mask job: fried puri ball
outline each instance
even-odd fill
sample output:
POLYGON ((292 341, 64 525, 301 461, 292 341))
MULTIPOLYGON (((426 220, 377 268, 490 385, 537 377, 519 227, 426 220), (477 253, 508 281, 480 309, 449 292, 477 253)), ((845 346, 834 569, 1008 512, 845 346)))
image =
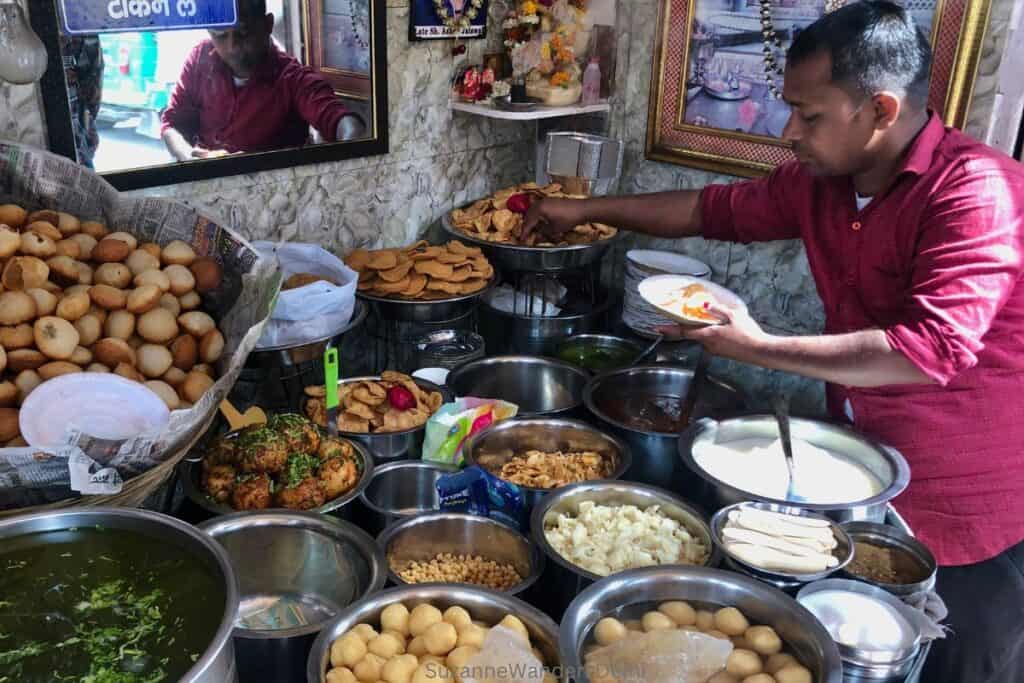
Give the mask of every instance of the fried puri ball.
POLYGON ((321 506, 326 502, 326 497, 316 478, 311 476, 306 478, 293 487, 284 487, 279 489, 276 494, 276 502, 278 506, 292 509, 307 510, 321 506))
POLYGON ((202 482, 205 491, 215 502, 222 503, 228 500, 235 485, 237 470, 231 465, 227 464, 211 465, 203 474, 202 482))
POLYGON ((317 478, 326 498, 330 500, 338 497, 350 490, 355 484, 358 479, 359 473, 355 463, 350 459, 338 457, 334 457, 323 462, 318 469, 317 478))
POLYGON ((236 484, 231 496, 231 506, 237 510, 256 510, 270 508, 273 501, 271 491, 271 478, 266 474, 258 474, 236 484))

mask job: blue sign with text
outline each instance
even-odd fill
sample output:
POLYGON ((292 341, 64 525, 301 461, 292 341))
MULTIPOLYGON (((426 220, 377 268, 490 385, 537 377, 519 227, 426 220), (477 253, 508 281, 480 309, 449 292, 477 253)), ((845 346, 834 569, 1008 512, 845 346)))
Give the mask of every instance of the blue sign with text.
POLYGON ((237 21, 237 9, 236 0, 59 0, 64 33, 72 35, 123 32, 211 28, 221 28, 234 25, 237 21))

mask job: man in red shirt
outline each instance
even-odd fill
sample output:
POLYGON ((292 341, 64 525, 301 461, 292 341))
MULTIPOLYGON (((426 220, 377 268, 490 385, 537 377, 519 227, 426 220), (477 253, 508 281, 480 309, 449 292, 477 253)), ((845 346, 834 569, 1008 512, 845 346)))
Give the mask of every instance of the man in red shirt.
POLYGON ((1024 166, 950 128, 926 108, 931 53, 926 39, 903 9, 888 2, 868 0, 847 5, 806 28, 792 44, 787 60, 784 95, 793 110, 783 136, 792 142, 798 161, 781 165, 766 178, 694 191, 584 201, 546 200, 530 208, 524 229, 559 234, 577 224, 597 221, 662 237, 700 236, 743 243, 801 238, 826 312, 826 328, 821 336, 784 337, 767 334, 743 311, 723 311, 728 324, 683 333, 717 355, 826 381, 830 414, 902 452, 912 467, 911 485, 894 504, 940 561, 937 588, 949 607, 952 634, 934 646, 921 683, 1024 682, 1024 542, 1024 166))
POLYGON ((211 39, 196 46, 187 59, 168 106, 162 116, 162 137, 170 153, 179 161, 227 153, 267 151, 304 145, 310 139, 310 125, 328 142, 357 139, 365 134, 365 127, 359 117, 345 107, 323 76, 280 50, 272 41, 274 16, 266 13, 265 0, 238 0, 239 22, 233 29, 210 31, 211 39))

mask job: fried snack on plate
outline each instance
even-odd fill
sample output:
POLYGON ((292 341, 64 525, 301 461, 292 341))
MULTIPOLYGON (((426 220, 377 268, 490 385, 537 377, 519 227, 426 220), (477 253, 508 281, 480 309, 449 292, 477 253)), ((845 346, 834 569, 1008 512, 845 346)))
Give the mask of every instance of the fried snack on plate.
MULTIPOLYGON (((443 404, 443 395, 438 392, 427 392, 417 385, 409 375, 385 370, 381 380, 355 380, 343 382, 339 387, 339 398, 341 405, 337 420, 338 429, 343 432, 354 433, 387 433, 403 431, 423 425, 443 404)), ((326 425, 327 416, 324 398, 324 387, 306 387, 307 398, 304 408, 306 415, 317 424, 326 425)))
POLYGON ((423 240, 404 248, 373 251, 356 249, 344 259, 345 263, 359 273, 358 290, 372 295, 395 299, 418 300, 444 299, 454 296, 473 294, 484 289, 494 274, 494 269, 479 248, 468 246, 455 239, 444 245, 430 246, 423 240))
POLYGON ((561 242, 556 244, 535 233, 524 241, 521 237, 525 209, 530 203, 545 198, 583 199, 583 196, 567 195, 557 183, 541 187, 534 183, 526 183, 500 190, 491 197, 477 201, 467 208, 453 210, 448 218, 456 229, 474 238, 492 242, 524 246, 555 247, 588 244, 613 237, 617 232, 616 228, 600 224, 586 224, 578 226, 564 236, 561 242))

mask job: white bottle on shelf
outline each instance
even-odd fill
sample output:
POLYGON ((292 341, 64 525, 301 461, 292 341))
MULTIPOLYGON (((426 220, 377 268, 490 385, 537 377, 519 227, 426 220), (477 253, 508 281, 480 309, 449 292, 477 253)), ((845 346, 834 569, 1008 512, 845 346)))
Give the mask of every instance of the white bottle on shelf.
POLYGON ((582 104, 587 105, 597 104, 600 100, 601 74, 599 64, 599 57, 593 56, 590 61, 584 72, 582 82, 582 104))

